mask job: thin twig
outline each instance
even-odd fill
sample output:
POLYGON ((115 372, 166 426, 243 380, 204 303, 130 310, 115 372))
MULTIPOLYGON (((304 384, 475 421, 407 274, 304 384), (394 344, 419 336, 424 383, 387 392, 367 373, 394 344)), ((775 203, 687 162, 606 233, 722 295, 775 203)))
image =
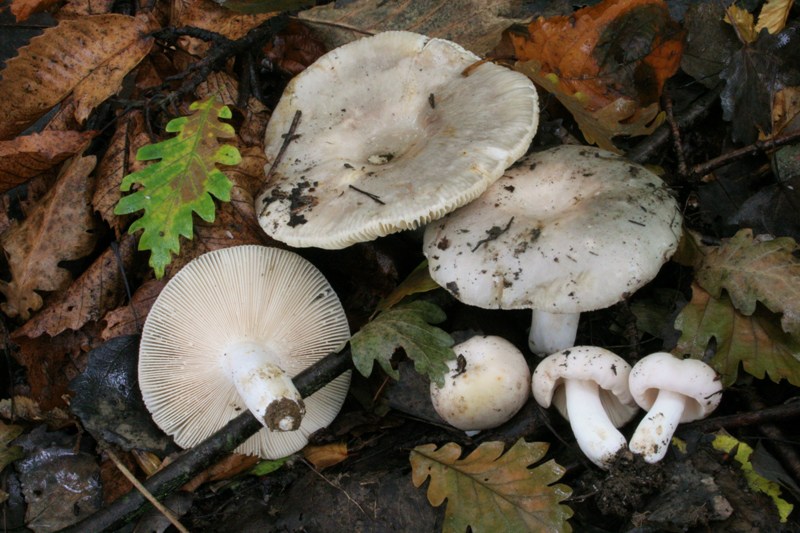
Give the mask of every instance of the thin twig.
POLYGON ((188 529, 183 526, 175 515, 169 509, 159 502, 129 470, 109 447, 104 447, 104 451, 120 471, 147 500, 160 512, 167 518, 172 525, 182 533, 189 533, 188 529))
POLYGON ((347 491, 337 484, 330 480, 325 476, 321 473, 316 470, 307 460, 303 458, 302 461, 309 469, 321 478, 332 487, 342 492, 350 502, 354 504, 365 516, 369 516, 360 505, 360 504, 351 497, 347 491))
POLYGON ((300 136, 296 131, 302 114, 300 110, 296 110, 288 132, 282 135, 283 142, 278 153, 269 170, 266 174, 266 182, 269 182, 277 166, 282 159, 289 144, 300 136))
POLYGON ((478 241, 474 247, 472 248, 471 252, 475 252, 480 246, 489 242, 495 240, 509 229, 514 219, 513 215, 508 222, 505 227, 501 228, 498 226, 494 226, 487 231, 486 229, 487 237, 482 239, 478 241))
POLYGON ((379 196, 356 187, 352 185, 349 185, 349 188, 366 196, 381 205, 386 205, 384 201, 381 200, 379 196))
POLYGON ((678 171, 681 177, 687 177, 688 171, 682 144, 680 129, 674 116, 673 111, 672 99, 667 94, 664 99, 664 108, 666 115, 666 120, 669 125, 673 141, 673 146, 678 162, 678 171))
POLYGON ((693 167, 690 172, 691 176, 697 178, 705 175, 718 168, 748 156, 762 152, 766 152, 784 145, 790 144, 800 140, 800 129, 781 136, 765 140, 760 140, 750 145, 732 151, 693 167))

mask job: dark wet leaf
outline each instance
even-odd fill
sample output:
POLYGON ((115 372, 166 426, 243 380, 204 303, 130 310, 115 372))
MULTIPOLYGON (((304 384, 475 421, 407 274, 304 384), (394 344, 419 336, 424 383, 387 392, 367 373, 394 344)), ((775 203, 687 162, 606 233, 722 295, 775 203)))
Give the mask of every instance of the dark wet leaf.
POLYGON ((71 382, 70 387, 76 394, 71 402, 71 409, 81 420, 85 428, 97 439, 116 444, 126 450, 137 449, 164 452, 171 442, 154 423, 141 398, 137 377, 138 336, 124 336, 111 339, 90 353, 88 366, 83 374, 71 382))

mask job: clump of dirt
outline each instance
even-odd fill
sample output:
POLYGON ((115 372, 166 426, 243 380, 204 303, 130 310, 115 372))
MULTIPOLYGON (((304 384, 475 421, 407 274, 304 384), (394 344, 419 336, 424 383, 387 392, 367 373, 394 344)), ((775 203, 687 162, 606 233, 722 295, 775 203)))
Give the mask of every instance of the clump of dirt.
POLYGON ((627 450, 622 450, 612 461, 605 477, 597 483, 597 491, 595 502, 599 510, 603 515, 621 518, 630 516, 633 511, 642 508, 649 499, 652 494, 661 492, 666 479, 663 468, 660 464, 648 464, 639 455, 635 455, 627 450))

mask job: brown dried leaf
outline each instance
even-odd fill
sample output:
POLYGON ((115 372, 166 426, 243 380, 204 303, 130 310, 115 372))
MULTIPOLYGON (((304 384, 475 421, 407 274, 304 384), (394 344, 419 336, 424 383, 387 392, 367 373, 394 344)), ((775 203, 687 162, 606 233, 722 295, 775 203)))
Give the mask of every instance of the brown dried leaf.
POLYGON ((0 309, 11 317, 20 316, 24 321, 30 317, 30 313, 39 309, 43 305, 42 297, 35 291, 58 291, 67 287, 72 279, 69 272, 58 265, 62 261, 78 259, 90 253, 96 242, 95 223, 89 202, 91 197, 92 183, 88 176, 94 167, 96 157, 75 157, 65 165, 55 185, 36 206, 22 223, 14 227, 0 237, 0 242, 7 256, 12 277, 10 282, 0 281, 0 291, 6 296, 6 302, 0 304, 0 309))
POLYGON ((122 79, 148 53, 153 40, 145 34, 151 29, 145 16, 136 18, 115 14, 108 14, 63 21, 58 26, 45 30, 43 34, 32 39, 29 45, 19 50, 19 55, 9 60, 0 80, 0 101, 15 103, 7 107, 4 119, 0 124, 0 139, 10 138, 18 134, 74 91, 76 98, 75 118, 81 123, 95 106, 116 92, 122 79))
POLYGON ((303 448, 302 452, 306 460, 310 462, 316 470, 320 471, 340 463, 348 458, 348 448, 346 443, 341 442, 339 443, 333 443, 317 446, 309 445, 303 448))
MULTIPOLYGON (((173 5, 170 24, 176 27, 191 26, 216 32, 230 39, 234 40, 243 36, 251 29, 274 16, 278 13, 267 13, 251 15, 237 13, 224 8, 211 0, 177 0, 173 5)), ((211 45, 198 39, 187 37, 181 37, 178 42, 180 47, 190 54, 201 57, 211 45)))
POLYGON ((109 144, 98 165, 96 173, 96 184, 92 200, 93 209, 98 212, 105 222, 114 229, 117 238, 121 238, 127 227, 128 217, 113 214, 113 210, 122 195, 121 184, 124 176, 146 167, 146 162, 136 160, 136 153, 138 149, 150 142, 144 126, 144 117, 142 111, 133 111, 128 113, 118 121, 117 128, 109 144))
POLYGON ((94 262, 65 292, 15 332, 12 337, 20 336, 37 337, 45 333, 51 336, 55 336, 68 329, 77 330, 90 321, 98 321, 109 311, 120 304, 124 295, 124 283, 123 272, 130 269, 135 254, 136 240, 132 235, 126 234, 117 246, 110 247, 101 255, 94 262))
POLYGON ((16 22, 19 23, 28 19, 32 14, 44 11, 58 3, 59 0, 11 0, 10 7, 11 14, 14 14, 16 22))
POLYGON ((106 325, 101 334, 101 338, 105 340, 124 335, 139 334, 150 309, 166 283, 166 280, 150 280, 141 285, 134 293, 130 304, 108 312, 104 318, 106 325))
POLYGON ((62 5, 54 15, 60 20, 73 19, 80 17, 84 17, 111 13, 113 8, 114 0, 70 0, 66 4, 62 5))
POLYGON ((410 0, 387 2, 380 0, 357 0, 343 5, 333 2, 299 13, 300 18, 315 30, 315 35, 330 49, 373 33, 391 30, 407 30, 434 37, 449 39, 479 55, 484 55, 496 45, 499 33, 512 24, 523 22, 523 18, 513 18, 514 12, 520 12, 520 17, 525 16, 519 8, 521 3, 513 0, 492 1, 486 0, 432 0, 428 1, 410 0))
POLYGON ((83 150, 94 136, 96 132, 58 131, 47 131, 40 133, 36 133, 6 141, 0 141, 0 193, 4 192, 23 183, 29 179, 55 167, 68 158, 83 150))
POLYGON ((12 398, 0 400, 0 417, 13 421, 22 420, 33 422, 45 422, 52 427, 63 427, 67 425, 74 424, 75 420, 68 412, 60 408, 54 408, 44 413, 38 403, 33 399, 26 396, 17 395, 12 398))
POLYGON ((237 454, 230 454, 196 476, 182 487, 181 489, 188 492, 193 492, 203 484, 210 481, 216 481, 230 478, 242 473, 250 469, 260 461, 260 457, 237 454))
POLYGON ((767 29, 769 33, 773 34, 778 33, 785 28, 787 19, 795 0, 766 0, 761 9, 755 29, 757 33, 763 29, 767 29))

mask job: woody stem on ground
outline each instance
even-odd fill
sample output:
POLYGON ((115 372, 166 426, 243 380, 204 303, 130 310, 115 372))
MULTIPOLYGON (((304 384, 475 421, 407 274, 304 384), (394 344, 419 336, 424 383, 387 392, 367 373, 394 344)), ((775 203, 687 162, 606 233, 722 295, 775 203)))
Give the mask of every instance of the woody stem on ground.
MULTIPOLYGON (((247 410, 197 446, 187 450, 174 461, 144 482, 144 487, 156 497, 162 499, 180 487, 192 478, 231 451, 263 427, 261 423, 247 410)), ((145 498, 139 491, 132 490, 80 522, 61 531, 68 533, 116 529, 131 521, 144 510, 145 498)), ((300 393, 305 397, 315 392, 351 367, 351 355, 349 346, 340 352, 331 354, 322 359, 293 378, 294 384, 300 393)))

